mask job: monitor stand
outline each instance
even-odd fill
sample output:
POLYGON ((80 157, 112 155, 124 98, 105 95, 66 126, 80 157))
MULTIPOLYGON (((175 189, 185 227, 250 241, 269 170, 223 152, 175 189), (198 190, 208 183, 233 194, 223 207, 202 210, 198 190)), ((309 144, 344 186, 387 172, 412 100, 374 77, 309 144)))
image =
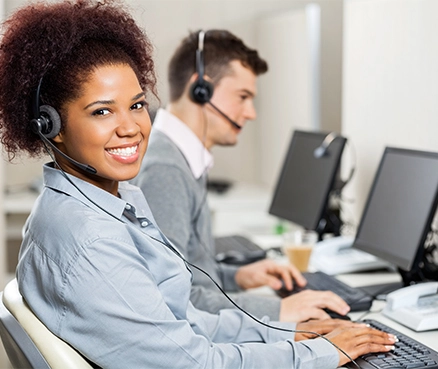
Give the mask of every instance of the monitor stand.
POLYGON ((374 297, 378 300, 383 300, 385 299, 387 294, 403 287, 404 287, 404 285, 402 281, 397 281, 399 282, 395 282, 380 284, 364 286, 357 287, 361 290, 374 297))
POLYGON ((318 234, 320 242, 323 238, 323 234, 331 234, 336 237, 341 235, 341 228, 343 223, 340 217, 340 210, 333 208, 328 208, 321 219, 316 230, 318 234))
POLYGON ((403 270, 398 267, 398 272, 401 276, 402 280, 398 282, 364 286, 359 287, 360 289, 369 294, 377 299, 385 299, 386 295, 398 289, 414 284, 424 282, 428 280, 425 276, 420 265, 424 265, 422 263, 408 271, 403 270))

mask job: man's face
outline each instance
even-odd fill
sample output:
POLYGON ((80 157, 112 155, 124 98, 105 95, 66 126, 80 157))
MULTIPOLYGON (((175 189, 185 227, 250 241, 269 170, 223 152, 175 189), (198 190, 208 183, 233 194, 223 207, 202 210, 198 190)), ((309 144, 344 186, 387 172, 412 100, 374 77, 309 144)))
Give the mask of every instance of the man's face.
MULTIPOLYGON (((249 69, 244 67, 240 61, 232 61, 230 65, 232 72, 221 79, 215 87, 211 102, 231 119, 236 122, 239 126, 244 127, 247 120, 254 120, 256 117, 256 112, 254 106, 254 98, 256 94, 256 75, 249 69)), ((232 125, 229 121, 212 108, 209 104, 206 104, 207 118, 208 123, 205 142, 208 149, 215 145, 235 145, 240 130, 232 125)))

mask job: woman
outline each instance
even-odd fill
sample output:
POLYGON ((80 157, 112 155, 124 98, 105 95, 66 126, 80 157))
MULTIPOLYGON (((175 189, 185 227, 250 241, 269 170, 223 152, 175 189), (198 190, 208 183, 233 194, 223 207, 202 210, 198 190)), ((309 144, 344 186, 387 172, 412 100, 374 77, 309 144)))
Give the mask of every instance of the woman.
POLYGON ((190 268, 157 227, 141 191, 125 182, 137 174, 146 149, 151 126, 145 99, 156 90, 150 42, 120 3, 78 0, 29 5, 14 13, 5 23, 0 52, 0 125, 2 142, 11 159, 21 150, 35 157, 51 151, 53 162, 44 166, 44 188, 26 224, 17 270, 20 291, 33 311, 52 332, 66 341, 92 362, 103 368, 280 368, 335 367, 348 361, 348 357, 333 346, 328 339, 352 358, 371 351, 389 351, 394 342, 394 337, 359 324, 336 321, 300 323, 296 328, 313 330, 326 335, 326 340, 309 333, 293 333, 294 325, 283 323, 281 331, 256 322, 238 310, 224 310, 215 316, 195 309, 189 301, 191 275, 190 268))

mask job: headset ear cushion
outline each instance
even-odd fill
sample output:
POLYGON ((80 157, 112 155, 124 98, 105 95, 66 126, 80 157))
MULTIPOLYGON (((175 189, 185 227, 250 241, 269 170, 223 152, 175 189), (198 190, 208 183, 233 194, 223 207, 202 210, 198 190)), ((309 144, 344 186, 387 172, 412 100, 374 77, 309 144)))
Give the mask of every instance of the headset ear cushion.
POLYGON ((190 95, 192 100, 197 103, 202 104, 209 102, 213 95, 214 87, 213 89, 213 84, 203 79, 202 80, 198 80, 193 83, 190 88, 190 95))
POLYGON ((59 114, 56 110, 56 109, 49 105, 43 105, 39 108, 41 116, 45 119, 48 120, 48 128, 46 132, 42 132, 46 138, 50 139, 56 137, 59 133, 61 129, 61 119, 59 114))

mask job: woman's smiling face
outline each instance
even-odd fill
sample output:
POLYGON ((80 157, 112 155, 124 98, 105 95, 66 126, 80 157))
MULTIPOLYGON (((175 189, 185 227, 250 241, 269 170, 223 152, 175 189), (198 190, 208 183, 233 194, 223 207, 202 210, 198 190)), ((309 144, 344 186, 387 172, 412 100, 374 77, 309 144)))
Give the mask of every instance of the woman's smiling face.
POLYGON ((89 182, 116 195, 119 181, 126 181, 136 176, 140 168, 142 159, 146 151, 151 125, 144 93, 132 68, 126 64, 98 66, 90 75, 87 81, 82 85, 81 94, 77 99, 67 102, 64 108, 66 120, 65 128, 54 140, 60 150, 77 161, 94 167, 97 171, 96 175, 90 174, 80 170, 64 158, 57 156, 57 160, 65 171, 89 182))

